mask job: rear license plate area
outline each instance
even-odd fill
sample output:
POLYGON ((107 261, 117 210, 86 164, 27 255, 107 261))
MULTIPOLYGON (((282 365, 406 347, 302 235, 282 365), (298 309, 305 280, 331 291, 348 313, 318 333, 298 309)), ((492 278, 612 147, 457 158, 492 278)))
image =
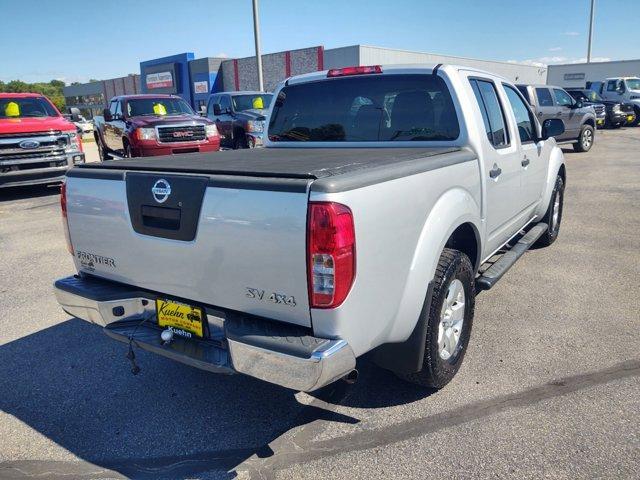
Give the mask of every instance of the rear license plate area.
POLYGON ((172 330, 174 334, 184 338, 203 338, 205 333, 204 320, 205 318, 203 308, 191 305, 171 299, 158 298, 156 301, 156 311, 158 326, 172 330))

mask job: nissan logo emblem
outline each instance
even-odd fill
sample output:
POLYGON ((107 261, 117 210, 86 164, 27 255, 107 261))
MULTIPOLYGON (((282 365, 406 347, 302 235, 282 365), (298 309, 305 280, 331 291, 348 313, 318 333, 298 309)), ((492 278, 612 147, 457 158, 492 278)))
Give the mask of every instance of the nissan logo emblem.
POLYGON ((151 191, 156 202, 161 203, 165 202, 168 198, 171 193, 171 187, 168 181, 164 179, 158 179, 154 184, 151 191))
POLYGON ((23 149, 34 149, 39 147, 41 143, 35 140, 25 140, 19 143, 19 147, 23 149))

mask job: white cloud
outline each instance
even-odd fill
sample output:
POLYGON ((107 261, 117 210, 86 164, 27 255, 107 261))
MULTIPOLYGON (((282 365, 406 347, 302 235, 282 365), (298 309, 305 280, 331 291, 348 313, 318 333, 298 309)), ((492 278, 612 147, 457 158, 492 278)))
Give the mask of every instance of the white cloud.
POLYGON ((568 31, 563 34, 566 36, 578 36, 581 34, 578 32, 572 31, 568 31))
POLYGON ((550 47, 552 48, 547 49, 551 52, 561 51, 562 49, 562 47, 550 47))
POLYGON ((228 58, 228 54, 223 52, 219 53, 218 53, 213 57, 222 58, 228 58))

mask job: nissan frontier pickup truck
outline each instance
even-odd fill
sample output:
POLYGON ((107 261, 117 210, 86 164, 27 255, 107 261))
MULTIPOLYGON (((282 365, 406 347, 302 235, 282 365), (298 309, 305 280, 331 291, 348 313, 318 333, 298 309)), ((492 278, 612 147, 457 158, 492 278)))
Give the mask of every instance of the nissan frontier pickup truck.
POLYGON ((356 380, 356 359, 368 353, 377 364, 418 385, 443 388, 457 373, 469 344, 477 289, 491 289, 532 244, 547 246, 556 240, 561 224, 566 173, 563 156, 553 137, 564 132, 563 122, 552 118, 541 125, 517 88, 502 77, 462 66, 359 66, 290 77, 276 88, 265 128, 265 148, 193 155, 115 160, 75 167, 69 172, 60 198, 66 233, 77 274, 55 281, 56 298, 67 313, 102 326, 107 335, 130 346, 127 355, 136 374, 135 350, 141 348, 210 372, 240 373, 296 390, 312 391, 339 379, 356 380))

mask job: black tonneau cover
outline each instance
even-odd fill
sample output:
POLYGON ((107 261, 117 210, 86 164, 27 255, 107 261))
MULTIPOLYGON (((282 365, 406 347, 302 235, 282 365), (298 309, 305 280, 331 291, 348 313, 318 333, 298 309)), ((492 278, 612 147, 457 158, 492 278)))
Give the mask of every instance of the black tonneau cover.
POLYGON ((100 163, 81 164, 79 168, 188 173, 212 175, 235 175, 255 177, 319 179, 376 167, 399 166, 404 163, 448 153, 460 152, 459 146, 445 148, 271 148, 249 149, 211 153, 194 153, 107 161, 100 163))

